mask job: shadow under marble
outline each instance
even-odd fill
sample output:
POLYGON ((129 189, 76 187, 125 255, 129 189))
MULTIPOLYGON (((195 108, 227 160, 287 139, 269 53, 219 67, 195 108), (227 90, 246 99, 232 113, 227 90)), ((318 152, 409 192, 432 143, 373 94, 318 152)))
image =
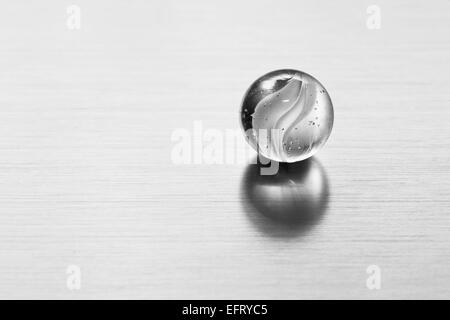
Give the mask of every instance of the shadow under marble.
POLYGON ((274 237, 289 238, 303 235, 321 220, 327 208, 329 193, 329 185, 325 170, 318 160, 314 158, 295 163, 281 163, 277 175, 260 175, 261 164, 249 164, 243 175, 241 186, 241 194, 243 198, 243 207, 250 221, 263 233, 274 237))

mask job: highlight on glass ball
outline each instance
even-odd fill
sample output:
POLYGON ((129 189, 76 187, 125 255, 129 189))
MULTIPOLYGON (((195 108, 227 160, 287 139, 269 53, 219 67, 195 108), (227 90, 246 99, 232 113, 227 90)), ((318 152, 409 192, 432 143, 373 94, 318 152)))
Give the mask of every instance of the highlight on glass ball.
POLYGON ((306 73, 296 70, 286 69, 270 72, 259 78, 249 87, 243 99, 240 112, 242 126, 248 142, 259 154, 271 160, 291 163, 306 159, 314 155, 326 142, 331 133, 334 119, 334 113, 331 100, 326 90, 318 80, 306 73))

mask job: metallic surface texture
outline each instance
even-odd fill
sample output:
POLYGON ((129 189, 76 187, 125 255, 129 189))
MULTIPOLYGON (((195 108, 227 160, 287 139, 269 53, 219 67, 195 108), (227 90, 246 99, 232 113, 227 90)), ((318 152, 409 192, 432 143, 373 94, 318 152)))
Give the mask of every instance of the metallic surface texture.
POLYGON ((349 0, 335 1, 258 1, 76 0, 81 10, 81 29, 67 28, 67 2, 49 0, 41 1, 2 1, 0 16, 0 298, 109 299, 295 299, 334 298, 377 299, 450 298, 450 82, 450 1, 375 1, 381 11, 380 29, 369 29, 374 1, 349 0), (211 145, 206 129, 224 134, 232 129, 234 141, 257 157, 242 135, 237 112, 246 88, 262 74, 283 68, 304 70, 323 82, 333 101, 336 122, 325 146, 313 157, 298 164, 280 165, 279 176, 260 176, 254 163, 224 161, 234 148, 222 146, 223 163, 174 163, 171 155, 176 142, 170 139, 177 128, 189 133, 193 158, 211 145), (374 265, 381 269, 381 288, 372 290, 367 284, 374 265), (67 286, 77 266, 81 273, 81 288, 67 286), (200 121, 203 131, 194 130, 200 121))

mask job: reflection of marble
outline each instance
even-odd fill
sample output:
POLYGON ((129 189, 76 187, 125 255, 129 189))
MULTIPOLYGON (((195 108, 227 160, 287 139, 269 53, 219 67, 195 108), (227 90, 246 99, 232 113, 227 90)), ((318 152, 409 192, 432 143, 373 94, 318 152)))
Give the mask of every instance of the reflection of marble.
POLYGON ((295 70, 278 70, 269 73, 256 80, 246 92, 241 107, 241 122, 248 142, 257 152, 270 159, 281 162, 297 162, 313 156, 326 142, 332 130, 334 118, 332 102, 327 92, 320 82, 307 73, 295 70))
POLYGON ((300 235, 319 222, 327 207, 329 192, 328 182, 325 171, 318 160, 311 158, 301 162, 289 164, 281 162, 278 174, 272 176, 268 175, 260 175, 260 165, 248 165, 242 180, 242 193, 244 197, 243 205, 251 221, 262 231, 272 236, 285 237, 300 235))

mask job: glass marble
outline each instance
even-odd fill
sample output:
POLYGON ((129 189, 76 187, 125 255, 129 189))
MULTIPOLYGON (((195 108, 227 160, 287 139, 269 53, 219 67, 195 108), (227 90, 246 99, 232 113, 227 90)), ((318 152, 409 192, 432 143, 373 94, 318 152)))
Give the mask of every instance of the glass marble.
POLYGON ((285 69, 268 73, 257 79, 249 88, 245 94, 241 105, 240 116, 241 123, 248 142, 258 153, 269 159, 280 162, 297 162, 313 156, 326 142, 332 131, 334 116, 333 106, 329 95, 321 83, 309 74, 297 70, 285 69))

